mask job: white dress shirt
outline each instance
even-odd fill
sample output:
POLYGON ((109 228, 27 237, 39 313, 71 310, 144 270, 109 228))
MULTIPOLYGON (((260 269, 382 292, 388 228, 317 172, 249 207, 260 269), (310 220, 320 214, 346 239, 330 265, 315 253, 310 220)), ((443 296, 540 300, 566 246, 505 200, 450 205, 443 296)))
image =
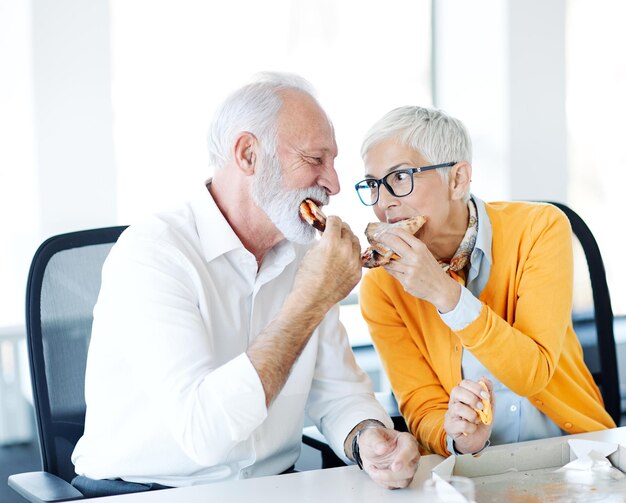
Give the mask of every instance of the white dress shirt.
POLYGON ((299 455, 305 411, 344 460, 343 443, 350 430, 363 419, 374 418, 392 427, 389 417, 374 398, 368 376, 357 366, 335 305, 314 332, 279 395, 267 409, 262 384, 245 351, 279 311, 293 283, 298 266, 308 247, 283 241, 268 253, 258 271, 255 257, 246 250, 217 207, 209 192, 203 186, 201 195, 179 209, 156 216, 125 231, 108 256, 103 269, 102 286, 95 310, 85 383, 87 409, 85 431, 71 456, 78 474, 94 478, 119 478, 134 482, 155 482, 171 487, 280 473, 295 463, 299 455))

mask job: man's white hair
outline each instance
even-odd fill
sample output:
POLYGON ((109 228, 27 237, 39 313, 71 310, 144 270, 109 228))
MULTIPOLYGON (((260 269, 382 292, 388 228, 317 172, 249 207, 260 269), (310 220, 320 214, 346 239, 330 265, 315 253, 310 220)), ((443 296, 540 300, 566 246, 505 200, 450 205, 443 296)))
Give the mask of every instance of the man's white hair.
POLYGON ((264 72, 256 75, 251 82, 232 93, 222 104, 214 115, 208 134, 208 146, 210 163, 217 169, 222 168, 230 159, 234 142, 238 134, 245 131, 252 133, 259 139, 265 152, 271 155, 275 155, 278 118, 278 113, 283 103, 281 92, 288 90, 296 90, 307 94, 315 99, 315 91, 309 82, 296 74, 273 72, 264 72))
MULTIPOLYGON (((461 121, 450 116, 441 110, 424 108, 415 106, 403 106, 390 111, 375 123, 367 133, 361 148, 361 155, 363 160, 370 149, 379 142, 391 139, 418 152, 432 165, 452 162, 467 161, 471 164, 472 152, 471 139, 467 130, 461 121)), ((440 173, 446 180, 451 168, 438 169, 440 173)))

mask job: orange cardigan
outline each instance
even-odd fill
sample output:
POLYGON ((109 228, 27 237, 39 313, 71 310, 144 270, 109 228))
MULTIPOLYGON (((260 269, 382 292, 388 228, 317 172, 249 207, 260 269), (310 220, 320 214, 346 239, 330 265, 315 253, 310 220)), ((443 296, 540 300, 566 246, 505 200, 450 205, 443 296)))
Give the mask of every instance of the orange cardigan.
POLYGON ((616 426, 603 406, 601 395, 584 363, 581 348, 571 322, 573 267, 571 229, 566 216, 553 205, 533 203, 503 202, 484 204, 493 228, 492 256, 493 260, 488 281, 479 298, 482 308, 479 317, 459 332, 454 332, 443 322, 434 306, 405 292, 402 286, 382 268, 370 270, 363 278, 360 293, 361 308, 409 429, 415 436, 424 452, 448 455, 443 424, 451 390, 461 381, 462 348, 469 350, 507 387, 530 402, 569 434, 603 429, 616 426))

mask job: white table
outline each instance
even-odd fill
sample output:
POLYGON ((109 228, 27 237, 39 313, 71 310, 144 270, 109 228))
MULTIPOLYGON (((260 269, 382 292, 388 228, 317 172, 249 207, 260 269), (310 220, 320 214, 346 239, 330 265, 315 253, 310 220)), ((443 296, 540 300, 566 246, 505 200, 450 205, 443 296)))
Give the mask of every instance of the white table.
MULTIPOLYGON (((430 478, 432 468, 444 459, 439 455, 422 456, 416 477, 409 488, 393 491, 380 488, 355 466, 311 471, 252 479, 231 481, 205 485, 94 499, 93 501, 104 503, 144 502, 148 503, 177 503, 182 501, 190 503, 228 502, 232 501, 258 503, 342 502, 369 503, 391 502, 432 503, 431 499, 420 492, 424 480, 430 478)), ((626 426, 615 429, 576 435, 572 437, 619 443, 626 446, 626 426)), ((524 443, 528 445, 533 443, 546 444, 557 441, 562 443, 562 439, 546 439, 524 443)), ((511 448, 510 446, 493 446, 489 449, 511 448)))

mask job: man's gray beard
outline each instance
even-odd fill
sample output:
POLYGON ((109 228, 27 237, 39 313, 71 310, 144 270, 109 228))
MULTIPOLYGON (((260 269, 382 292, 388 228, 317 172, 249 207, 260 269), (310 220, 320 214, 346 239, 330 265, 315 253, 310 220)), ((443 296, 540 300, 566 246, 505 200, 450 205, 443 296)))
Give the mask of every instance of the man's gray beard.
POLYGON ((327 204, 329 198, 326 190, 321 187, 314 187, 299 189, 284 189, 280 163, 278 159, 274 156, 263 154, 260 158, 252 188, 252 197, 256 205, 264 211, 272 222, 287 240, 302 244, 310 243, 315 237, 315 229, 300 218, 299 207, 302 201, 308 198, 315 200, 322 204, 327 204))

